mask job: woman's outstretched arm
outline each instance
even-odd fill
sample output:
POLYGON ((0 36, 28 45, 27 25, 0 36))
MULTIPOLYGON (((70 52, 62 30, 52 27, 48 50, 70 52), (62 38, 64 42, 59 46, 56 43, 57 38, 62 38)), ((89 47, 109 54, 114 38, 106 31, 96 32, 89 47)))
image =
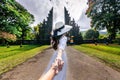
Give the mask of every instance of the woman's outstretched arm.
POLYGON ((57 59, 58 57, 58 59, 62 59, 63 50, 62 49, 58 49, 57 59))
MULTIPOLYGON (((63 65, 58 65, 59 60, 56 59, 54 63, 53 63, 51 67, 48 71, 47 73, 46 73, 42 76, 41 76, 39 80, 53 80, 53 78, 54 78, 57 73, 58 75, 58 73, 62 68, 63 65)), ((62 62, 63 64, 63 61, 62 62)))

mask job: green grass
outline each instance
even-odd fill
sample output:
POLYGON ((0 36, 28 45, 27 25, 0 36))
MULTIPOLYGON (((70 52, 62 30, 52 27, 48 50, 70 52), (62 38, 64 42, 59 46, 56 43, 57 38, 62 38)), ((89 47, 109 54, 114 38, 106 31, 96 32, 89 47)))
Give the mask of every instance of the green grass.
POLYGON ((98 45, 96 46, 92 44, 81 44, 83 45, 79 45, 73 46, 73 47, 81 52, 85 53, 93 57, 96 57, 103 61, 114 68, 120 71, 120 50, 117 48, 113 46, 98 45))
POLYGON ((87 47, 91 48, 105 52, 109 52, 108 53, 120 55, 120 46, 115 46, 111 45, 105 46, 107 45, 97 45, 97 46, 93 44, 85 44, 87 45, 82 45, 83 47, 87 47))
POLYGON ((5 48, 7 47, 0 46, 0 74, 1 74, 11 69, 19 64, 23 63, 23 62, 32 57, 39 53, 45 49, 49 47, 47 45, 45 46, 29 45, 25 45, 21 48, 18 46, 12 46, 9 48, 5 48))

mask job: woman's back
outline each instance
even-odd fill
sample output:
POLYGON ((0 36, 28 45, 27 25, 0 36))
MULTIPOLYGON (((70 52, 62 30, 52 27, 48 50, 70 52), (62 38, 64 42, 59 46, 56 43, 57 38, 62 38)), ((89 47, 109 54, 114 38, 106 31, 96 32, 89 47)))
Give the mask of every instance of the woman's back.
POLYGON ((67 44, 67 37, 64 35, 60 38, 58 48, 64 50, 65 50, 65 48, 67 44))

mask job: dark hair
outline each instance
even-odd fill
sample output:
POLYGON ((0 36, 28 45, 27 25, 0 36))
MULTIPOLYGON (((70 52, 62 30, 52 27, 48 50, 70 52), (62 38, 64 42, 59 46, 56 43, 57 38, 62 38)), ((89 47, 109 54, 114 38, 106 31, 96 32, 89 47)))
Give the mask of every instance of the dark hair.
POLYGON ((57 50, 58 48, 59 40, 62 35, 60 36, 53 36, 52 39, 52 46, 54 50, 57 50))
POLYGON ((58 36, 57 37, 57 33, 61 31, 65 26, 64 25, 59 28, 55 30, 54 31, 54 35, 52 37, 52 46, 54 50, 57 50, 59 42, 59 40, 62 35, 58 36))

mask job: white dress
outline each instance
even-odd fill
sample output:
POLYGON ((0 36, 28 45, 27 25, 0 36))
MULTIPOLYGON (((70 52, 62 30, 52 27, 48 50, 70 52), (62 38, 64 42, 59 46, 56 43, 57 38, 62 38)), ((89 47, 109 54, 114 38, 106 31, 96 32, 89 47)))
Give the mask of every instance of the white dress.
POLYGON ((65 50, 65 48, 67 44, 67 37, 63 35, 60 39, 59 42, 58 48, 64 50, 65 50))
MULTIPOLYGON (((65 50, 65 48, 67 44, 67 37, 66 36, 62 36, 59 41, 59 43, 58 48, 63 50, 63 53, 62 58, 64 62, 64 64, 62 70, 63 71, 61 71, 55 76, 53 80, 66 80, 66 76, 67 64, 67 56, 65 50)), ((51 58, 47 68, 45 72, 47 72, 50 68, 52 64, 55 60, 57 56, 57 52, 56 50, 51 58)))

